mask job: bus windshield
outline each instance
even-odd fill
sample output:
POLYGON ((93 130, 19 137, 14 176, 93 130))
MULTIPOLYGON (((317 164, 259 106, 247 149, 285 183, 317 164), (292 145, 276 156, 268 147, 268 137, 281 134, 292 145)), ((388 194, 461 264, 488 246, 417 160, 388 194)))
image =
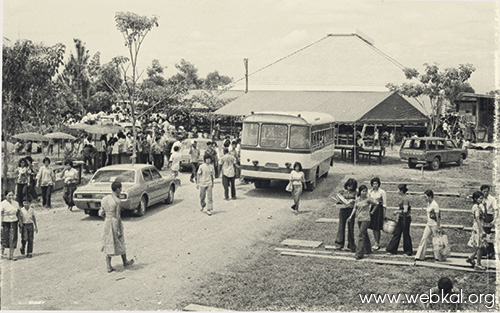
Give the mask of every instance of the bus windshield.
POLYGON ((291 149, 304 148, 308 148, 310 147, 309 138, 309 127, 307 126, 297 126, 295 125, 290 127, 290 147, 291 149))
POLYGON ((245 145, 256 146, 258 142, 258 132, 259 124, 255 123, 245 123, 243 124, 242 135, 242 144, 245 145))
POLYGON ((287 138, 288 126, 281 124, 262 124, 261 131, 261 139, 260 143, 262 147, 274 147, 285 148, 287 145, 287 138))

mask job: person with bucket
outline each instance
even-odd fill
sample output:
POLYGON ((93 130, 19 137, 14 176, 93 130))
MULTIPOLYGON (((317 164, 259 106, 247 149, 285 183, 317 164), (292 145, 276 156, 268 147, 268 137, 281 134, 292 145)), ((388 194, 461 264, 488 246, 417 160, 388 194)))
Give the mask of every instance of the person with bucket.
POLYGON ((408 189, 406 183, 398 185, 400 199, 399 200, 399 211, 395 212, 398 216, 397 224, 392 238, 387 246, 386 251, 390 254, 396 254, 400 243, 401 235, 403 235, 403 249, 405 254, 409 256, 413 254, 412 240, 411 239, 410 233, 411 215, 410 217, 411 209, 411 205, 408 199, 407 194, 408 189))

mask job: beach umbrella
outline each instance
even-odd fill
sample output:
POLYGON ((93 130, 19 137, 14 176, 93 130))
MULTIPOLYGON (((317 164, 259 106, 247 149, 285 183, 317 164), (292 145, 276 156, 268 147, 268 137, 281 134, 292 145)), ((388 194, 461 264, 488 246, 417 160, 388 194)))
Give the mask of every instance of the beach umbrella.
POLYGON ((83 123, 76 123, 78 124, 71 125, 67 128, 73 129, 77 129, 84 130, 88 127, 91 126, 91 125, 83 123))
POLYGON ((76 140, 77 138, 69 134, 61 132, 52 132, 54 133, 50 133, 43 136, 50 139, 57 139, 72 140, 76 140))
POLYGON ((90 125, 84 129, 88 133, 100 135, 105 134, 116 133, 121 132, 123 128, 121 126, 117 125, 100 125, 96 124, 94 125, 90 125))
POLYGON ((37 133, 29 132, 25 132, 27 133, 22 133, 11 136, 15 139, 27 141, 47 141, 49 140, 42 135, 37 133))

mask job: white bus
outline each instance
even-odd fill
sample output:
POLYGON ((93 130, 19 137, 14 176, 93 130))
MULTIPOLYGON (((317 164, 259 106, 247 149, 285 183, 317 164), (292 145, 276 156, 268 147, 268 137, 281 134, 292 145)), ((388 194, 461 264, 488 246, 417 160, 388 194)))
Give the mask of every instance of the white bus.
POLYGON ((253 113, 246 117, 243 122, 241 149, 241 175, 246 181, 254 183, 256 188, 267 188, 272 180, 289 180, 289 176, 295 162, 301 162, 305 176, 307 189, 313 191, 320 177, 326 177, 330 167, 333 163, 334 147, 334 141, 336 134, 334 119, 330 114, 314 112, 263 112, 257 113, 253 113))

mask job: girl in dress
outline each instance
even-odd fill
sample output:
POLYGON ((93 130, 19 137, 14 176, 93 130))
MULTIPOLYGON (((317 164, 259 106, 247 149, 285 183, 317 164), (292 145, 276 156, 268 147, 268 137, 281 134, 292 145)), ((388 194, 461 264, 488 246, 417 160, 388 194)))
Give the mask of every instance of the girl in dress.
POLYGON ((117 255, 121 256, 124 267, 128 267, 134 263, 133 259, 127 261, 125 243, 123 232, 123 226, 121 218, 121 201, 119 197, 122 191, 122 185, 120 181, 116 181, 111 184, 112 194, 104 197, 101 201, 101 208, 99 212, 100 217, 105 217, 102 241, 102 250, 106 255, 107 272, 109 273, 115 270, 111 265, 111 257, 117 255))
POLYGON ((30 177, 29 167, 25 158, 21 158, 18 162, 18 167, 15 172, 16 178, 16 183, 17 187, 16 194, 16 202, 19 203, 23 203, 24 198, 27 197, 28 185, 30 177))
POLYGON ((484 239, 486 235, 483 229, 484 217, 484 208, 483 204, 484 196, 480 191, 476 191, 472 196, 473 201, 473 205, 472 210, 474 220, 472 230, 471 236, 468 242, 468 246, 474 248, 474 251, 470 257, 466 261, 472 265, 475 269, 484 271, 485 267, 481 265, 482 252, 482 248, 486 246, 484 239))
POLYGON ((370 182, 372 189, 368 192, 368 196, 378 202, 372 206, 371 211, 372 216, 370 226, 369 224, 369 229, 372 229, 375 243, 372 249, 377 251, 380 247, 381 229, 382 231, 387 203, 387 199, 386 192, 380 188, 381 182, 378 177, 373 177, 370 182))
POLYGON ((5 200, 2 201, 0 205, 1 207, 1 211, 2 223, 1 234, 2 258, 4 255, 5 248, 9 249, 9 255, 8 259, 15 261, 18 259, 14 257, 14 252, 17 245, 18 233, 19 207, 18 203, 14 199, 14 192, 10 190, 7 190, 5 200))
POLYGON ((300 197, 302 193, 305 182, 305 178, 304 174, 302 170, 302 166, 300 162, 295 162, 293 169, 291 172, 290 177, 290 182, 292 185, 292 196, 294 203, 291 207, 295 214, 298 214, 299 208, 300 197))

